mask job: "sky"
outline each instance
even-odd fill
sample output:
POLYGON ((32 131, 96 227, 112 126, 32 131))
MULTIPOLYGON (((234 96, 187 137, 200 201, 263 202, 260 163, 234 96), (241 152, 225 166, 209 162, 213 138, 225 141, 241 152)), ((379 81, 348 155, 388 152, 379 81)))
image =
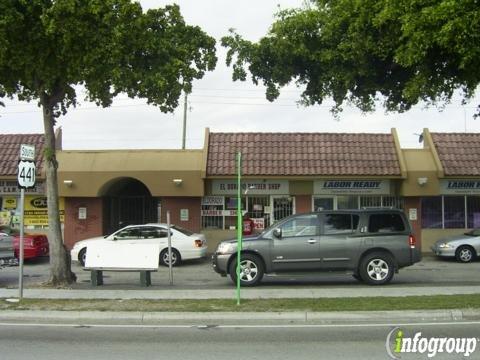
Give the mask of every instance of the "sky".
MULTIPOLYGON (((230 69, 225 64, 225 50, 219 44, 221 37, 228 34, 228 29, 233 28, 246 39, 255 41, 266 34, 279 7, 283 9, 301 7, 303 0, 176 0, 186 21, 190 25, 197 25, 217 40, 217 50, 218 62, 215 70, 206 74, 203 79, 194 82, 193 91, 188 100, 186 148, 203 148, 205 128, 209 127, 211 132, 348 132, 387 133, 396 128, 400 138, 401 146, 405 148, 420 147, 418 136, 424 128, 429 128, 431 132, 480 132, 480 121, 473 118, 476 106, 480 101, 480 94, 471 102, 462 107, 460 99, 455 99, 441 110, 435 107, 426 108, 420 105, 403 114, 387 113, 380 107, 374 113, 364 114, 352 107, 345 106, 338 120, 333 117, 330 112, 332 101, 327 101, 320 106, 305 107, 297 105, 301 91, 293 85, 284 88, 279 99, 272 103, 266 101, 263 87, 254 85, 250 80, 246 82, 232 82, 230 69)), ((72 150, 107 149, 169 149, 182 148, 183 99, 174 113, 164 114, 157 107, 147 105, 143 99, 130 99, 125 95, 119 95, 110 108, 103 109, 83 100, 82 89, 78 88, 80 105, 57 120, 63 131, 63 148, 72 150)), ((0 133, 43 133, 42 113, 36 104, 7 100, 6 107, 1 109, 0 133)), ((161 0, 141 0, 143 9, 163 6, 173 2, 161 0)))

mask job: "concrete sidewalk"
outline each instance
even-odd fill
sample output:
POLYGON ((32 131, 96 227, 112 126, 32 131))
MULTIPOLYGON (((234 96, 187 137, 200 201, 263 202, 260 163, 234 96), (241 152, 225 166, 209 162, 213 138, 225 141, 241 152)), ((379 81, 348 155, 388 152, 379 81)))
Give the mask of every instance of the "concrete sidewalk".
POLYGON ((379 324, 396 326, 409 323, 417 324, 428 323, 471 322, 480 323, 480 310, 455 309, 453 310, 425 310, 393 311, 367 311, 333 312, 296 311, 286 312, 128 312, 124 311, 112 312, 86 311, 47 311, 13 310, 0 311, 0 325, 7 325, 12 323, 47 324, 61 324, 102 326, 117 325, 133 326, 137 325, 178 326, 176 325, 190 326, 210 324, 223 325, 254 325, 258 326, 308 324, 314 325, 369 324, 379 324))
MULTIPOLYGON (((313 288, 288 288, 274 289, 267 287, 241 288, 241 297, 245 299, 299 298, 307 299, 328 298, 383 297, 391 297, 437 295, 474 294, 480 294, 480 286, 419 286, 415 287, 389 285, 380 287, 372 286, 356 286, 313 288)), ((160 299, 234 299, 236 295, 234 286, 230 289, 210 289, 206 290, 194 289, 174 289, 166 287, 161 290, 155 289, 121 290, 110 290, 98 287, 89 289, 56 289, 34 288, 24 289, 23 298, 37 299, 160 299)), ((0 298, 13 298, 18 297, 18 289, 0 289, 0 298)))

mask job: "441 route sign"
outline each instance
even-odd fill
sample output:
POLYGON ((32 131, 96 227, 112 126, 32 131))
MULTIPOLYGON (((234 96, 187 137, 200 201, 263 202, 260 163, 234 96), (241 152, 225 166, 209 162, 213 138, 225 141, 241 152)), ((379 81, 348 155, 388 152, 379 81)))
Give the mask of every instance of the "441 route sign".
POLYGON ((36 176, 35 177, 36 171, 35 162, 26 160, 21 160, 18 165, 18 176, 17 174, 18 186, 21 188, 31 188, 35 186, 36 176))

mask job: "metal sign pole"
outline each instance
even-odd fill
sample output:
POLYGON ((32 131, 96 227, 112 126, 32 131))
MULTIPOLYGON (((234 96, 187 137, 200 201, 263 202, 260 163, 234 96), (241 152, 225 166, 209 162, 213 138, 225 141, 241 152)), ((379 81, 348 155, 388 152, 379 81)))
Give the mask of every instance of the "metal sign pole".
POLYGON ((24 212, 25 192, 25 188, 31 188, 35 186, 36 177, 35 156, 35 146, 21 143, 20 150, 17 178, 18 187, 21 189, 20 192, 21 197, 20 202, 20 232, 18 256, 19 258, 19 300, 23 299, 23 292, 24 248, 24 212))
POLYGON ((23 276, 24 268, 23 270, 24 264, 24 210, 25 190, 21 187, 20 210, 20 228, 19 251, 19 287, 18 285, 19 292, 18 296, 20 300, 23 298, 23 276))
POLYGON ((241 283, 240 279, 241 271, 241 264, 240 266, 241 261, 242 241, 242 224, 243 226, 242 219, 242 214, 241 193, 242 195, 241 188, 241 168, 242 156, 241 152, 238 152, 237 157, 237 165, 238 169, 237 180, 237 237, 237 265, 236 269, 237 283, 237 289, 236 293, 237 301, 237 305, 240 305, 240 291, 241 283))
POLYGON ((168 248, 169 268, 169 273, 170 285, 173 285, 173 280, 172 261, 172 253, 171 240, 170 221, 170 211, 167 211, 167 215, 166 213, 167 218, 167 222, 168 242, 168 248))

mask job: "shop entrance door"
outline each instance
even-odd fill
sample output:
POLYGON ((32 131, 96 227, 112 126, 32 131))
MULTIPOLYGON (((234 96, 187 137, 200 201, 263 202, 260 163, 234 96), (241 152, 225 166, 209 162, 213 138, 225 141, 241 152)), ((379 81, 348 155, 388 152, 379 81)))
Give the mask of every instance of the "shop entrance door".
POLYGON ((141 182, 135 179, 129 178, 120 178, 108 184, 103 195, 103 226, 105 234, 110 234, 119 229, 128 225, 135 225, 149 223, 158 222, 158 199, 151 196, 150 192, 146 186, 141 182))
POLYGON ((287 196, 272 196, 272 206, 273 204, 272 213, 272 224, 278 221, 295 213, 295 202, 293 197, 287 196))
POLYGON ((145 197, 141 196, 127 196, 123 197, 119 197, 119 226, 122 227, 129 225, 136 225, 141 224, 145 222, 145 197))

